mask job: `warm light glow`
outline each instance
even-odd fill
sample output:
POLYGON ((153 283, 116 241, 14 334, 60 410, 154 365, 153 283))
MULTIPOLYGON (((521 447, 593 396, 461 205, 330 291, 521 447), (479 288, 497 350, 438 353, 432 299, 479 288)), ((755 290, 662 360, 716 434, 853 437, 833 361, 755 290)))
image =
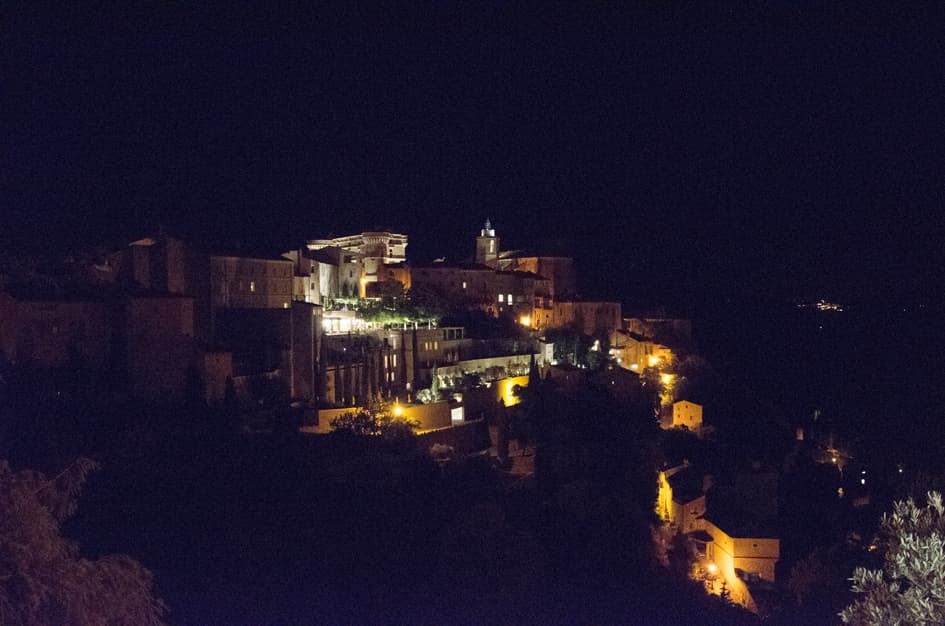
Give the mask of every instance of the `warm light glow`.
POLYGON ((658 472, 658 494, 656 506, 656 513, 664 522, 672 522, 672 490, 664 471, 658 472))
POLYGON ((528 376, 516 376, 498 381, 500 397, 505 407, 513 406, 518 404, 522 401, 515 393, 515 386, 527 387, 528 381, 528 376))
POLYGON ((710 575, 716 575, 718 572, 718 568, 716 564, 711 562, 707 564, 707 569, 710 575))
POLYGON ((836 456, 832 456, 831 459, 832 463, 836 464, 838 461, 838 457, 836 456))
POLYGON ((403 407, 396 403, 393 409, 393 415, 396 417, 400 417, 403 415, 404 411, 403 412, 403 407))
POLYGON ((639 364, 635 363, 633 363, 630 365, 630 369, 635 371, 639 369, 639 364))
POLYGON ((524 326, 529 327, 530 327, 531 323, 531 317, 528 315, 522 315, 519 319, 519 323, 524 326))
POLYGON ((652 356, 652 355, 648 357, 648 366, 650 367, 654 367, 658 365, 660 360, 658 356, 652 356))
POLYGON ((663 385, 671 385, 674 379, 674 375, 672 374, 665 373, 660 375, 660 379, 663 385))

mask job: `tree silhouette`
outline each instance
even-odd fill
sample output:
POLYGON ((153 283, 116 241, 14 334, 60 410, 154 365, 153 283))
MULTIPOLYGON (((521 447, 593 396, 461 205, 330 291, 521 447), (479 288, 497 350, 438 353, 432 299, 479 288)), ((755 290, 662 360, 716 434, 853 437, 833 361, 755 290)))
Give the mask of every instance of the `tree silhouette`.
POLYGON ((6 461, 0 461, 0 623, 13 625, 66 624, 84 625, 113 624, 137 624, 149 626, 162 624, 166 608, 154 595, 152 574, 138 562, 125 555, 108 555, 95 560, 82 558, 77 545, 60 535, 60 524, 75 511, 78 494, 86 476, 97 466, 89 460, 80 458, 51 480, 35 470, 13 471, 6 461))
POLYGON ((928 625, 945 623, 945 508, 940 492, 928 492, 926 507, 920 507, 911 499, 895 503, 892 515, 884 517, 880 531, 881 541, 885 549, 883 570, 870 570, 859 567, 854 570, 852 591, 864 595, 840 613, 843 623, 862 625, 884 625, 901 624, 928 625))

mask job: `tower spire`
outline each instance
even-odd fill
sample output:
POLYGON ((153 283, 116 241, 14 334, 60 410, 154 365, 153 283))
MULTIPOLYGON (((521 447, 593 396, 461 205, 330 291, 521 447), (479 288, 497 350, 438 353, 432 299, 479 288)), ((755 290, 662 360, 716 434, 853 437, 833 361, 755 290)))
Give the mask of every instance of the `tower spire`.
POLYGON ((499 242, 492 224, 491 219, 487 218, 484 227, 476 241, 476 262, 485 265, 492 267, 496 267, 499 246, 499 242))

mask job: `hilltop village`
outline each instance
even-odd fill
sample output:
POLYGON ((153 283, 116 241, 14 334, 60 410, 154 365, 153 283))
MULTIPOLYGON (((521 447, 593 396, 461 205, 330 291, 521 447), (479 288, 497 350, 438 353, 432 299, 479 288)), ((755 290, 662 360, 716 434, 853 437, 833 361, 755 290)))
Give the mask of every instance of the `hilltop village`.
MULTIPOLYGON (((170 407, 194 404, 211 407, 239 432, 252 436, 289 432, 316 438, 343 431, 380 436, 400 426, 414 433, 436 459, 487 455, 501 472, 526 481, 536 472, 536 446, 552 440, 541 419, 520 406, 541 388, 561 399, 598 388, 618 405, 644 406, 642 430, 653 427, 658 445, 652 507, 653 549, 666 567, 676 567, 711 594, 755 612, 767 613, 778 584, 783 582, 782 541, 794 542, 793 554, 806 554, 810 537, 784 537, 785 520, 812 507, 784 508, 804 498, 783 484, 795 466, 728 459, 716 452, 725 434, 717 429, 691 321, 660 312, 624 311, 619 300, 584 298, 573 258, 536 251, 503 249, 490 221, 468 243, 469 259, 412 264, 406 234, 383 231, 311 240, 296 248, 271 254, 209 249, 163 233, 72 257, 57 270, 7 268, 0 297, 0 360, 7 380, 20 371, 81 370, 115 392, 143 405, 170 407)), ((805 470, 833 491, 838 462, 836 450, 805 470)), ((802 424, 795 433, 797 455, 811 435, 802 424)))

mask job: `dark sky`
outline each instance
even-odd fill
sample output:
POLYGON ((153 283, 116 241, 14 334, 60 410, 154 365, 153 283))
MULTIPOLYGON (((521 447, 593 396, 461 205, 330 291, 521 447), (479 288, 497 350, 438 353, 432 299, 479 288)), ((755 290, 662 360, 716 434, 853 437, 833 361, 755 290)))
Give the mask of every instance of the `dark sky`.
POLYGON ((60 245, 130 236, 162 224, 195 236, 283 244, 310 237, 388 226, 409 233, 413 258, 467 256, 483 219, 491 217, 508 245, 527 246, 541 238, 573 248, 589 289, 631 298, 739 291, 859 293, 895 287, 918 293, 939 285, 942 274, 945 121, 945 47, 934 15, 802 13, 794 8, 757 9, 758 3, 634 10, 594 3, 561 10, 545 3, 513 3, 457 8, 431 3, 289 14, 261 11, 250 14, 173 13, 159 10, 41 14, 27 8, 2 23, 0 203, 7 241, 60 245))

